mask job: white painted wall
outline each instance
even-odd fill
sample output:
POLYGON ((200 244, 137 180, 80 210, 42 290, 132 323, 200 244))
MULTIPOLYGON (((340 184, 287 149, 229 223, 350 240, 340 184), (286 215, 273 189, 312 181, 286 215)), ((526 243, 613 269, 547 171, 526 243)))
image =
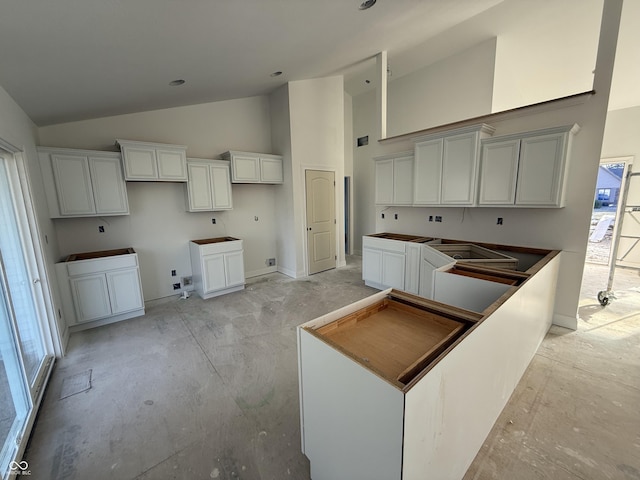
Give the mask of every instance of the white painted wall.
POLYGON ((593 84, 593 72, 595 68, 596 54, 603 0, 567 0, 559 1, 544 0, 540 2, 504 2, 491 10, 492 15, 504 16, 517 11, 521 21, 500 22, 501 29, 498 35, 495 70, 494 94, 492 111, 497 112, 590 90, 593 84))
MULTIPOLYGON (((388 136, 393 136, 484 114, 490 113, 493 91, 493 74, 495 58, 495 38, 408 75, 390 81, 388 85, 388 136)), ((354 253, 361 254, 361 236, 376 231, 375 217, 372 213, 374 202, 374 174, 372 158, 379 155, 400 151, 395 145, 387 146, 379 145, 376 136, 376 126, 375 91, 353 97, 353 139, 369 135, 369 145, 360 147, 354 145, 353 154, 354 184, 354 253)), ((408 144, 406 150, 412 150, 414 145, 408 144)))
MULTIPOLYGON (((353 135, 353 97, 345 92, 344 97, 344 109, 345 113, 344 122, 345 127, 344 150, 344 172, 345 178, 350 176, 351 186, 350 199, 345 198, 345 202, 349 201, 349 214, 350 222, 348 226, 349 230, 349 240, 348 251, 353 253, 354 221, 353 216, 354 212, 353 205, 354 174, 353 163, 353 154, 355 146, 355 139, 353 135)), ((345 205, 345 216, 347 207, 345 205)))
MULTIPOLYGON (((541 209, 445 208, 390 208, 389 213, 399 213, 399 220, 393 220, 393 215, 386 215, 385 221, 380 218, 381 209, 374 206, 374 172, 371 158, 382 154, 412 150, 412 143, 406 142, 381 145, 372 138, 375 131, 375 98, 371 93, 354 97, 354 136, 370 135, 370 146, 354 149, 354 167, 358 181, 356 214, 359 224, 356 231, 362 234, 385 231, 418 234, 439 237, 510 244, 563 250, 561 272, 555 318, 556 323, 575 327, 577 302, 585 255, 593 197, 599 161, 610 80, 607 73, 612 66, 612 58, 605 56, 601 65, 602 75, 600 85, 594 86, 598 94, 586 103, 543 113, 522 116, 512 120, 492 123, 498 135, 577 123, 583 128, 575 139, 567 186, 567 206, 562 209, 545 210, 541 209), (427 222, 428 215, 442 215, 444 221, 440 224, 427 222), (504 217, 504 225, 496 226, 497 216, 504 217)), ((570 35, 566 30, 568 24, 578 32, 591 27, 591 13, 565 17, 566 23, 557 42, 570 35)), ((610 53, 615 38, 609 29, 603 37, 610 53)), ((506 51, 498 49, 496 63, 508 64, 510 58, 499 57, 506 51)), ((441 95, 447 94, 455 104, 458 94, 443 88, 441 95)), ((528 54, 524 51, 513 52, 515 62, 528 54)), ((460 109, 460 120, 475 116, 464 114, 460 109)), ((532 19, 522 16, 522 25, 528 24, 532 19)), ((394 116, 389 116, 389 126, 398 121, 394 116)), ((587 42, 583 47, 589 51, 593 42, 587 42)), ((568 83, 574 87, 573 76, 568 76, 568 83)), ((575 76, 582 79, 582 71, 577 71, 575 76)), ((468 70, 468 76, 473 78, 474 70, 468 70)), ((562 82, 563 78, 556 78, 556 82, 562 82)), ((502 93, 504 102, 508 95, 502 93)), ((596 36, 599 29, 590 34, 596 36)))
MULTIPOLYGON (((170 276, 171 269, 176 269, 179 277, 192 273, 187 245, 190 239, 229 235, 244 239, 246 275, 251 276, 276 270, 266 266, 266 259, 276 256, 276 224, 275 197, 279 185, 232 185, 234 209, 226 212, 186 213, 184 183, 127 182, 127 188, 131 212, 130 216, 54 220, 59 247, 58 260, 71 253, 132 246, 138 251, 145 301, 172 295, 175 278, 170 276), (105 233, 98 233, 98 225, 105 225, 105 233), (217 218, 217 224, 212 226, 211 217, 217 218)), ((188 157, 213 158, 230 149, 268 153, 272 154, 269 99, 263 96, 96 119, 39 128, 40 145, 105 150, 115 150, 114 142, 116 138, 186 145, 188 157)))
POLYGON ((468 118, 491 113, 496 43, 494 38, 397 79, 390 76, 388 86, 388 115, 387 136, 390 137, 456 121, 462 118, 468 118))
POLYGON ((634 172, 640 172, 640 136, 637 135, 640 128, 640 107, 633 107, 608 112, 605 128, 605 134, 602 152, 602 158, 634 156, 634 172))
POLYGON ((289 85, 286 84, 271 94, 270 98, 272 142, 274 151, 283 156, 284 184, 278 188, 275 195, 276 213, 276 238, 278 271, 292 277, 296 277, 296 254, 294 212, 294 187, 292 169, 291 134, 289 107, 289 85))
POLYGON ((344 192, 342 187, 344 175, 344 88, 342 75, 324 78, 290 82, 289 89, 293 186, 296 257, 296 276, 304 276, 308 273, 306 238, 306 226, 305 169, 330 170, 335 172, 336 188, 336 250, 338 266, 345 265, 344 244, 344 192))

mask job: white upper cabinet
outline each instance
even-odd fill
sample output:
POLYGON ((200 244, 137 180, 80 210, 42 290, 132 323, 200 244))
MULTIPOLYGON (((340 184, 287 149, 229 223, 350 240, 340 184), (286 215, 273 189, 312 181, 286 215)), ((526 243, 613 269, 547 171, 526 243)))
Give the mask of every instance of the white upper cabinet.
POLYGON ((572 137, 580 128, 576 125, 567 126, 488 139, 482 142, 482 150, 481 171, 478 201, 478 205, 489 206, 542 207, 564 207, 564 190, 572 137))
POLYGON ((514 205, 520 147, 520 139, 483 142, 482 151, 478 205, 514 205))
POLYGON ((41 169, 51 218, 68 217, 119 215, 129 215, 127 192, 122 170, 120 153, 40 147, 38 151, 41 169))
POLYGON ((412 152, 404 152, 375 158, 375 203, 378 205, 411 205, 413 202, 413 184, 414 160, 412 152))
POLYGON ((124 162, 125 177, 126 181, 154 181, 187 182, 186 155, 186 146, 123 140, 115 140, 121 149, 124 162))
POLYGON ((231 184, 229 170, 229 162, 220 160, 215 160, 193 159, 189 158, 187 163, 188 177, 188 181, 185 186, 187 195, 187 210, 191 212, 206 211, 228 210, 232 208, 231 184))
POLYGON ((231 162, 231 183, 251 183, 282 184, 284 181, 283 168, 283 160, 281 156, 275 155, 234 151, 228 151, 221 155, 222 158, 231 162))
POLYGON ((416 143, 415 147, 414 170, 414 183, 413 188, 414 204, 419 205, 440 204, 443 140, 438 138, 422 142, 416 143))
POLYGON ((491 126, 483 124, 417 138, 414 147, 415 157, 414 161, 413 190, 413 205, 437 205, 470 206, 475 204, 478 165, 479 164, 480 140, 491 135, 495 129, 491 126))

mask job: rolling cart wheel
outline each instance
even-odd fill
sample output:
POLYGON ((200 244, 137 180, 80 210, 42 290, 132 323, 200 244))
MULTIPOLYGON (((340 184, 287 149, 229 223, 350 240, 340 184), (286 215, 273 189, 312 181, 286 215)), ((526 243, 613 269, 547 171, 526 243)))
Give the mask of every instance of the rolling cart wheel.
POLYGON ((603 307, 609 304, 609 298, 606 291, 601 291, 597 293, 597 298, 599 302, 603 307))

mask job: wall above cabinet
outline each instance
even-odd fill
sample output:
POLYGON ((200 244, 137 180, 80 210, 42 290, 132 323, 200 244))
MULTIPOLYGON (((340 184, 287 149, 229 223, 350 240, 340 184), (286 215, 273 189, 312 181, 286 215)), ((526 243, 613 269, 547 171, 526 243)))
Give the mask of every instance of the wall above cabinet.
POLYGON ((45 147, 38 147, 38 154, 49 211, 51 218, 129 215, 128 200, 121 162, 120 153, 45 147))
POLYGON ((231 162, 231 179, 232 183, 251 183, 274 184, 282 184, 284 181, 283 168, 283 160, 282 156, 276 155, 246 152, 236 151, 227 151, 220 157, 231 162))
POLYGON ((191 158, 187 158, 188 181, 185 187, 187 211, 191 212, 229 210, 233 208, 229 166, 229 162, 222 160, 210 160, 191 158))
POLYGON ((187 182, 186 155, 186 146, 124 140, 117 139, 116 144, 120 146, 124 162, 125 180, 130 181, 153 181, 176 182, 187 182))

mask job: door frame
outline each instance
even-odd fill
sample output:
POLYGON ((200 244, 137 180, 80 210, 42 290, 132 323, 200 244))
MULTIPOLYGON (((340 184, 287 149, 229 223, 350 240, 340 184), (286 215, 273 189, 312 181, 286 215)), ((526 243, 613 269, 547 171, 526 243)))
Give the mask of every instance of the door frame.
POLYGON ((336 268, 344 265, 345 261, 340 259, 344 257, 344 238, 341 234, 343 227, 340 228, 344 213, 340 213, 340 208, 344 208, 343 202, 340 202, 341 196, 339 192, 343 190, 343 186, 336 188, 338 185, 338 173, 336 168, 327 166, 306 164, 308 165, 301 165, 301 173, 303 189, 302 193, 304 201, 304 206, 302 209, 302 223, 300 226, 300 231, 303 239, 304 263, 304 276, 308 276, 310 271, 309 264, 309 248, 306 229, 307 223, 307 210, 306 199, 307 195, 306 174, 307 170, 312 170, 330 172, 334 172, 334 180, 336 184, 334 188, 334 211, 336 222, 335 240, 336 264, 336 268))

